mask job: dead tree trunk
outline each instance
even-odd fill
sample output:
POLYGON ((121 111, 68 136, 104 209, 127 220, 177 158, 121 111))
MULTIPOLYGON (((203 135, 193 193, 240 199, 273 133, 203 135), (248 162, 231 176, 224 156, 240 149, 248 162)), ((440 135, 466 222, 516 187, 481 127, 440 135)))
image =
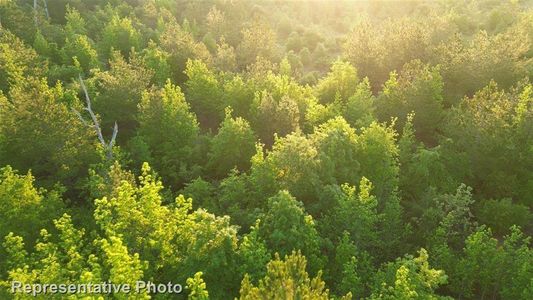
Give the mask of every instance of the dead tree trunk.
POLYGON ((33 6, 34 20, 35 26, 37 29, 38 25, 38 17, 37 4, 37 0, 34 0, 33 6))
MULTIPOLYGON (((36 28, 39 27, 39 5, 37 0, 33 0, 33 5, 34 21, 36 28)), ((45 12, 46 19, 49 20, 49 12, 47 4, 47 0, 43 0, 43 5, 45 12)))
POLYGON ((96 131, 97 137, 106 153, 108 161, 112 161, 113 157, 113 148, 118 132, 118 126, 116 122, 114 124, 112 136, 108 144, 103 136, 99 122, 97 118, 92 109, 91 102, 88 92, 81 75, 79 76, 80 83, 85 95, 86 103, 86 107, 83 108, 88 112, 90 116, 92 121, 92 125, 87 122, 82 116, 80 112, 79 112, 73 108, 72 109, 80 119, 82 123, 92 128, 96 131))
POLYGON ((43 0, 45 12, 47 20, 49 20, 50 16, 49 17, 49 12, 47 4, 47 0, 43 0))

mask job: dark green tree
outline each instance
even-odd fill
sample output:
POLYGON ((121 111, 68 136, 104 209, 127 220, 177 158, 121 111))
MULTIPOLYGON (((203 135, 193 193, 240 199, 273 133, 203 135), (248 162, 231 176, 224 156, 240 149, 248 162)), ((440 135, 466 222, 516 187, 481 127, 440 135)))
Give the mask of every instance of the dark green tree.
POLYGON ((208 169, 213 176, 221 178, 227 175, 230 170, 234 168, 240 171, 247 171, 250 167, 251 163, 250 159, 255 153, 255 147, 256 139, 253 131, 247 121, 239 117, 233 119, 231 109, 227 109, 225 118, 221 125, 217 134, 213 138, 210 151, 208 155, 208 169))
POLYGON ((213 70, 209 69, 205 63, 199 60, 188 60, 185 72, 188 78, 185 84, 185 93, 188 101, 191 105, 191 107, 198 117, 200 123, 203 127, 213 129, 218 127, 224 116, 223 91, 220 83, 213 70))
POLYGON ((101 126, 104 133, 109 134, 115 122, 120 126, 120 136, 118 142, 120 144, 133 136, 138 124, 136 117, 143 92, 149 87, 153 74, 153 72, 145 67, 140 57, 134 54, 128 61, 118 52, 114 52, 110 64, 109 70, 103 71, 98 71, 95 75, 88 83, 94 87, 90 92, 96 89, 94 100, 94 109, 102 118, 101 126))
POLYGON ((145 91, 139 105, 139 115, 138 120, 139 124, 137 144, 132 145, 132 147, 139 147, 145 144, 149 152, 149 160, 157 171, 168 181, 168 185, 179 188, 193 176, 192 158, 199 130, 197 121, 195 116, 191 111, 180 88, 168 82, 162 89, 145 91))
POLYGON ((293 251, 298 250, 302 251, 310 261, 309 268, 314 274, 324 266, 324 260, 320 253, 320 239, 313 218, 305 213, 303 205, 299 202, 286 191, 281 191, 276 195, 268 200, 268 207, 266 212, 259 225, 258 231, 259 237, 265 240, 268 248, 283 255, 287 255, 293 251))
POLYGON ((0 99, 0 136, 10 137, 2 142, 2 151, 4 155, 0 159, 0 165, 9 164, 15 169, 25 172, 31 169, 39 182, 49 187, 53 186, 58 181, 69 188, 73 188, 82 178, 86 176, 89 165, 98 160, 94 139, 94 131, 88 127, 72 112, 71 107, 77 107, 81 106, 74 92, 66 89, 59 83, 54 87, 49 87, 45 81, 30 78, 24 84, 11 89, 8 99, 0 99))

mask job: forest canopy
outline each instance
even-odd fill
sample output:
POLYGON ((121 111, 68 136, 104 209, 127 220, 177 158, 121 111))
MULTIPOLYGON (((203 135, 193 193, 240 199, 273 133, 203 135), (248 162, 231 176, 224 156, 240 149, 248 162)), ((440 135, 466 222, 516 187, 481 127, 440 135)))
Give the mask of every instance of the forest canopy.
MULTIPOLYGON (((524 0, 444 0, 428 1, 280 0, 0 0, 0 299, 28 299, 32 295, 11 290, 13 281, 29 284, 73 284, 106 282, 135 285, 139 281, 182 284, 181 294, 150 293, 70 294, 77 299, 377 299, 533 299, 533 1, 524 0)), ((42 299, 64 299, 65 295, 45 294, 42 299)))

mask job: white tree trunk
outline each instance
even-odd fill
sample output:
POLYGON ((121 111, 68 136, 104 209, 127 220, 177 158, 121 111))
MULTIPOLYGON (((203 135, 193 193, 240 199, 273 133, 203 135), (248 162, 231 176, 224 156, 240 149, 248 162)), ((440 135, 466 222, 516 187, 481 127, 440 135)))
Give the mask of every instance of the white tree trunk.
POLYGON ((81 75, 79 76, 80 83, 85 95, 86 103, 86 107, 84 108, 89 114, 91 118, 93 125, 89 125, 89 123, 84 119, 80 113, 73 108, 73 110, 80 119, 84 125, 94 128, 97 134, 97 137, 107 154, 107 159, 111 161, 113 157, 113 153, 112 152, 113 148, 118 132, 118 126, 115 121, 111 139, 108 144, 105 140, 102 133, 100 125, 97 118, 92 109, 91 102, 88 92, 81 75))
POLYGON ((50 17, 49 18, 49 13, 47 4, 47 0, 43 0, 45 12, 46 14, 46 18, 49 19, 50 17))
POLYGON ((34 0, 33 8, 34 18, 34 22, 36 27, 38 27, 38 16, 37 5, 38 7, 37 3, 37 0, 34 0))

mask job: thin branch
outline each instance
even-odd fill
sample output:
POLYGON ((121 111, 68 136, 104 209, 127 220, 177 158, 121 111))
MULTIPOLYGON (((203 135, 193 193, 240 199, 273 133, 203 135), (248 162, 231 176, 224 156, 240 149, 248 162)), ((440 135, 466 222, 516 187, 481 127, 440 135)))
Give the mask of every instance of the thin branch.
POLYGON ((87 126, 92 126, 88 124, 82 116, 75 108, 71 108, 71 109, 78 117, 83 124, 87 126))
POLYGON ((112 137, 109 143, 108 147, 111 148, 112 148, 115 142, 117 134, 118 134, 118 126, 116 121, 114 124, 114 125, 112 137))

